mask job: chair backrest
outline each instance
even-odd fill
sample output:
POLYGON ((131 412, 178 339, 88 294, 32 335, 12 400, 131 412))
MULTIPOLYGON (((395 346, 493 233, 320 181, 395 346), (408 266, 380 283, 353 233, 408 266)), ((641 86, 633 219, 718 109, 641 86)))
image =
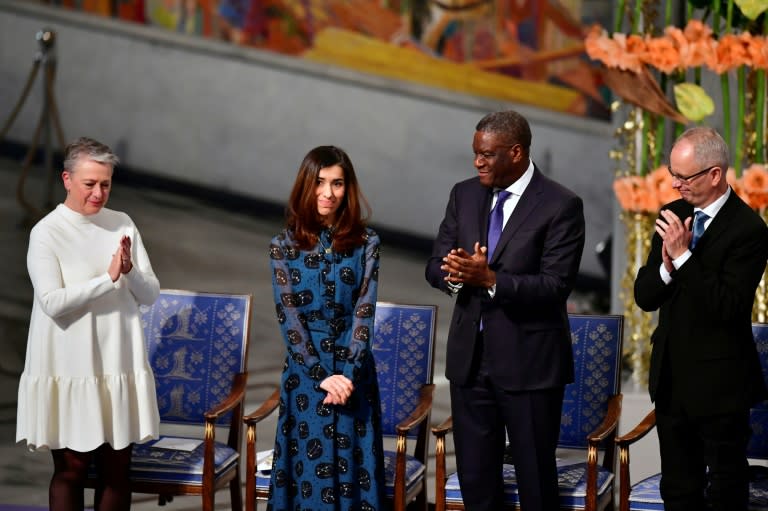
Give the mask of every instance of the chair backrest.
MULTIPOLYGON (((763 401, 752 408, 750 412, 750 419, 752 434, 747 452, 748 458, 755 459, 768 459, 768 401, 763 401)), ((752 330, 763 373, 763 377, 768 385, 768 324, 764 323, 752 323, 752 330)))
POLYGON ((432 383, 434 368, 433 354, 435 341, 437 307, 433 305, 408 305, 384 302, 377 302, 375 311, 374 334, 372 349, 377 369, 382 411, 382 431, 385 436, 396 436, 396 425, 411 414, 417 405, 422 386, 432 383))
POLYGON ((603 420, 606 414, 609 398, 620 393, 623 328, 623 315, 587 315, 569 314, 569 318, 575 371, 574 382, 566 386, 563 404, 559 442, 559 447, 582 449, 587 449, 587 437, 603 420))
MULTIPOLYGON (((187 425, 204 423, 204 413, 225 399, 231 390, 235 375, 246 371, 251 307, 251 295, 209 293, 163 289, 153 306, 141 306, 142 322, 149 361, 154 373, 161 422, 187 425)), ((220 419, 218 423, 229 423, 232 418, 228 414, 220 419)))

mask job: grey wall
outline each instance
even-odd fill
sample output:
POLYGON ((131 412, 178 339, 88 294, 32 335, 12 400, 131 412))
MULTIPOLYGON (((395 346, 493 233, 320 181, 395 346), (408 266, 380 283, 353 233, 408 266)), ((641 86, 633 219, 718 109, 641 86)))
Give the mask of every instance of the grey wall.
MULTIPOLYGON (((285 201, 301 158, 310 147, 331 142, 348 150, 374 211, 373 224, 431 239, 442 216, 449 191, 454 182, 473 175, 471 141, 476 121, 489 111, 514 107, 530 119, 534 135, 532 158, 551 176, 584 197, 588 227, 582 273, 603 275, 593 248, 612 231, 612 166, 607 154, 613 143, 611 124, 467 96, 318 65, 301 60, 96 17, 42 7, 17 0, 0 0, 0 122, 5 120, 22 89, 38 49, 34 34, 44 26, 56 30, 58 67, 56 96, 67 138, 88 134, 115 147, 125 164, 158 175, 278 203, 285 201)), ((41 107, 40 81, 8 135, 10 141, 29 144, 41 107)))

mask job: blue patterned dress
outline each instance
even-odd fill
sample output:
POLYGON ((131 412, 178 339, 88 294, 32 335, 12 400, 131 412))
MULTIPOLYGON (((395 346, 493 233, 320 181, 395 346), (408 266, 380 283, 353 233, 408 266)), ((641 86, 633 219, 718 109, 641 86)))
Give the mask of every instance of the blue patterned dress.
POLYGON ((287 352, 281 383, 282 387, 270 487, 269 511, 379 511, 383 509, 384 478, 379 391, 371 347, 379 265, 379 237, 368 228, 364 245, 346 253, 325 250, 331 243, 329 230, 322 231, 318 245, 311 252, 295 249, 291 231, 284 231, 271 241, 270 254, 276 310, 287 352), (355 390, 345 406, 323 405, 326 393, 318 385, 330 374, 343 374, 353 382, 355 390))

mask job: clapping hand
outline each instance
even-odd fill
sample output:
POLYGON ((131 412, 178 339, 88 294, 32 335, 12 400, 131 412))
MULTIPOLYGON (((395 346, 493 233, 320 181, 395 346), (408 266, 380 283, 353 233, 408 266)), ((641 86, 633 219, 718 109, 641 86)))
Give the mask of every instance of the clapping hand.
POLYGON ((671 260, 676 259, 689 249, 692 237, 691 228, 692 217, 688 217, 683 222, 676 214, 669 210, 662 210, 660 217, 656 221, 655 229, 657 233, 663 241, 662 256, 665 254, 669 257, 663 261, 669 272, 670 270, 671 260))
POLYGON ((129 236, 125 235, 121 239, 117 251, 113 254, 108 271, 108 272, 113 282, 117 281, 120 275, 128 273, 133 268, 131 257, 131 240, 129 236))
POLYGON ((444 280, 456 284, 466 284, 479 287, 489 287, 495 283, 495 275, 488 266, 487 255, 487 248, 476 241, 473 248, 475 252, 471 254, 462 248, 455 249, 451 250, 447 256, 443 258, 442 270, 448 273, 444 280))

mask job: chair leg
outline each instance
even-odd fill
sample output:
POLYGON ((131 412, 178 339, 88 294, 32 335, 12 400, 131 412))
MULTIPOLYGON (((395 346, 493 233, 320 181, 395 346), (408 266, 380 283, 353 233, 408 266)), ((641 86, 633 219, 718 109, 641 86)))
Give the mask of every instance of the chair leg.
POLYGON ((428 511, 427 492, 426 483, 422 490, 417 496, 412 505, 414 511, 428 511))
POLYGON ((215 495, 215 491, 208 492, 204 492, 202 496, 202 511, 214 511, 215 504, 214 501, 215 495))
POLYGON ((239 469, 236 475, 230 482, 230 491, 231 505, 232 511, 242 511, 243 507, 242 490, 240 483, 239 469))

